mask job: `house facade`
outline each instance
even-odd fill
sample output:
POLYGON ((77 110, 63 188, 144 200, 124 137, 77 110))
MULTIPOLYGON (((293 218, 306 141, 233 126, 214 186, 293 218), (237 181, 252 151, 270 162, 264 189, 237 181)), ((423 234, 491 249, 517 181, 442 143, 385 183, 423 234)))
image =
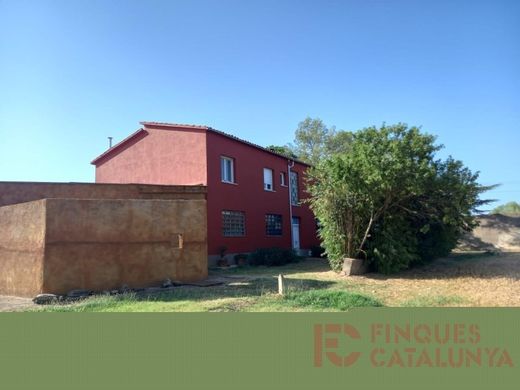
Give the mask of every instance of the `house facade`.
POLYGON ((304 173, 309 166, 301 161, 294 160, 210 127, 150 122, 142 122, 140 129, 92 161, 96 168, 96 183, 131 183, 177 185, 207 185, 207 200, 208 252, 210 261, 218 258, 222 248, 226 248, 226 254, 247 253, 259 248, 278 247, 305 250, 319 244, 316 232, 316 220, 308 205, 301 202, 306 196, 304 188, 304 173))

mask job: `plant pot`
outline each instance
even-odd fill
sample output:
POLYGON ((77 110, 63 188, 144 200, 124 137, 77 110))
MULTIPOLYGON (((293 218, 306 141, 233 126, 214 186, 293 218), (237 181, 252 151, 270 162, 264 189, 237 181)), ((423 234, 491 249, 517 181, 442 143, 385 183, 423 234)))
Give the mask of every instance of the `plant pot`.
POLYGON ((368 262, 362 259, 348 258, 344 258, 343 266, 342 270, 342 274, 347 276, 354 275, 360 275, 364 274, 368 272, 368 262))
POLYGON ((228 267, 229 265, 229 264, 227 260, 228 259, 222 258, 219 261, 218 259, 217 266, 220 267, 228 267))

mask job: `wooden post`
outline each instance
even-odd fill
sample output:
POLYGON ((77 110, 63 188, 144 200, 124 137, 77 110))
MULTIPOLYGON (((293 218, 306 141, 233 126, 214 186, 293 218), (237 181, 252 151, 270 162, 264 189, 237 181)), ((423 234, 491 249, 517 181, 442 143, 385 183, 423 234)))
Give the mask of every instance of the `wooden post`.
POLYGON ((281 274, 279 274, 278 279, 278 294, 282 296, 285 294, 285 279, 283 275, 281 274))

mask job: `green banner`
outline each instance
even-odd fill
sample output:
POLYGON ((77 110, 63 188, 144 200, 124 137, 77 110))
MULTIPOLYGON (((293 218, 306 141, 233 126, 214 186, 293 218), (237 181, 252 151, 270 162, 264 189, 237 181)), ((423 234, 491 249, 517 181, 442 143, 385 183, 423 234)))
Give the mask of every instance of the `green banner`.
POLYGON ((233 389, 263 389, 296 388, 300 389, 393 388, 436 389, 443 388, 500 389, 517 389, 520 382, 520 341, 519 337, 520 309, 402 309, 377 308, 352 310, 346 313, 179 313, 138 314, 64 313, 0 313, 0 389, 103 389, 108 388, 147 389, 156 387, 182 389, 220 388, 233 389))

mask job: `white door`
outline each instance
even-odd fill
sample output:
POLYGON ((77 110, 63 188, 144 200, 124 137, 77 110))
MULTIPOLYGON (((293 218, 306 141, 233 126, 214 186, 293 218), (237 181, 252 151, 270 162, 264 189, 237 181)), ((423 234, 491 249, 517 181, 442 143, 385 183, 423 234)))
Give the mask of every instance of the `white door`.
POLYGON ((292 221, 292 245, 293 249, 300 249, 300 238, 299 231, 300 233, 299 226, 299 218, 293 216, 292 221))

